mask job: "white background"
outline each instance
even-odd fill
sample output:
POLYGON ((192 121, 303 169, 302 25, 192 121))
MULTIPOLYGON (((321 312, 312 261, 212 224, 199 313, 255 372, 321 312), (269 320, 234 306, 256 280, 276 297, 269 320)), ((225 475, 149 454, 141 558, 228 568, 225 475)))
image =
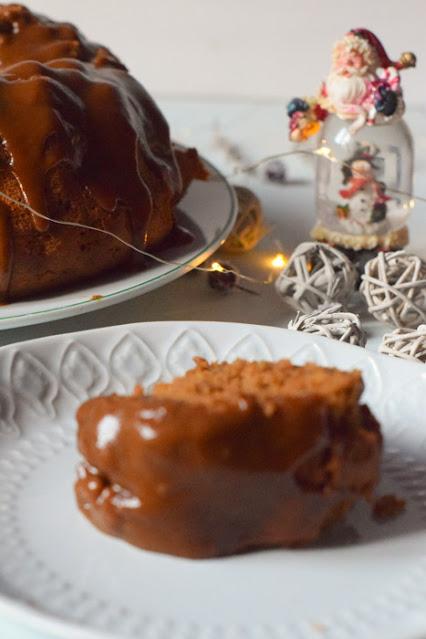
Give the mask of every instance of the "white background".
POLYGON ((413 50, 419 58, 418 70, 404 73, 407 102, 426 104, 426 0, 84 0, 29 0, 30 7, 58 19, 73 21, 89 36, 109 45, 155 95, 247 96, 253 98, 277 98, 314 92, 328 68, 331 44, 352 27, 365 27, 376 31, 383 41, 391 57, 398 57, 403 50, 413 50))

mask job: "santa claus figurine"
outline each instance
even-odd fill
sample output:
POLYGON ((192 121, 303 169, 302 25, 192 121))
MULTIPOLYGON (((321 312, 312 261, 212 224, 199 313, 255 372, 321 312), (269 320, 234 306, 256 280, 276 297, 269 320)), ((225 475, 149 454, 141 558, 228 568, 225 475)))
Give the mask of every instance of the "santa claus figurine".
POLYGON ((316 169, 316 223, 310 235, 316 240, 330 243, 346 251, 358 263, 363 264, 364 255, 377 250, 398 250, 407 244, 409 236, 406 223, 412 207, 413 147, 410 131, 403 119, 404 104, 399 72, 416 65, 416 56, 412 53, 403 53, 396 62, 391 59, 376 36, 366 29, 352 29, 333 48, 331 69, 317 96, 310 98, 295 98, 287 105, 290 122, 290 140, 301 143, 321 131, 318 148, 312 151, 318 155, 316 169))
POLYGON ((399 71, 416 65, 416 56, 410 52, 403 53, 397 61, 391 61, 379 39, 369 30, 360 28, 349 31, 344 38, 336 43, 333 49, 331 70, 317 97, 305 99, 295 98, 288 104, 288 114, 290 118, 290 140, 297 142, 303 141, 317 132, 328 114, 334 113, 340 118, 352 121, 350 132, 354 133, 366 125, 374 125, 400 117, 404 110, 399 71))

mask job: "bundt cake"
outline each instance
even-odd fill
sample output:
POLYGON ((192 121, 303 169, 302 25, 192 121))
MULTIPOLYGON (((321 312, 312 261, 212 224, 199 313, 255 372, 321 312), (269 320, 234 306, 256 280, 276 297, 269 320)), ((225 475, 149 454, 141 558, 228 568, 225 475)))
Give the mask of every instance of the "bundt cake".
POLYGON ((131 259, 132 250, 110 237, 87 229, 60 225, 47 219, 84 224, 110 231, 139 247, 150 249, 163 240, 174 228, 174 208, 193 178, 206 179, 206 172, 194 150, 175 149, 171 143, 168 124, 149 94, 129 73, 117 57, 104 47, 87 41, 74 26, 55 22, 35 14, 19 4, 0 5, 0 296, 3 300, 12 300, 91 277, 126 263, 131 259), (28 205, 34 212, 8 200, 6 196, 28 205))
POLYGON ((382 442, 379 426, 367 407, 359 404, 363 383, 359 372, 346 372, 309 365, 298 367, 285 360, 274 363, 242 361, 209 364, 200 358, 195 369, 170 383, 157 384, 151 395, 113 396, 90 399, 78 409, 78 447, 85 459, 79 467, 76 488, 77 504, 86 517, 101 530, 142 548, 192 558, 203 558, 226 555, 260 547, 297 546, 315 541, 324 527, 338 519, 360 498, 369 498, 378 481, 382 442))

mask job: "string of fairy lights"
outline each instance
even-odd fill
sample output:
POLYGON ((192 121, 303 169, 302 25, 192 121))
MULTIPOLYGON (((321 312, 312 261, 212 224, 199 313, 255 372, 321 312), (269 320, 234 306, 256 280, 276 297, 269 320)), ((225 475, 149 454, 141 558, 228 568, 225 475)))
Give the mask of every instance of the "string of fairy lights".
MULTIPOLYGON (((0 197, 7 202, 26 210, 34 216, 58 225, 78 228, 101 233, 114 239, 144 257, 166 266, 175 266, 207 273, 227 273, 234 274, 238 279, 257 284, 271 284, 274 280, 274 271, 281 271, 286 265, 289 259, 281 249, 270 257, 270 271, 265 279, 260 279, 241 273, 215 259, 207 266, 191 266, 186 263, 170 260, 140 248, 111 231, 105 229, 82 223, 64 220, 58 220, 36 210, 27 203, 18 200, 0 190, 0 197)), ((271 161, 301 155, 313 157, 321 157, 333 163, 339 163, 340 167, 349 166, 346 162, 338 160, 333 154, 330 148, 324 145, 312 150, 302 149, 296 149, 264 157, 252 164, 237 168, 227 177, 232 179, 241 174, 252 173, 261 166, 271 161)), ((389 192, 408 198, 408 207, 413 208, 416 201, 426 203, 426 197, 394 189, 388 188, 389 192)))

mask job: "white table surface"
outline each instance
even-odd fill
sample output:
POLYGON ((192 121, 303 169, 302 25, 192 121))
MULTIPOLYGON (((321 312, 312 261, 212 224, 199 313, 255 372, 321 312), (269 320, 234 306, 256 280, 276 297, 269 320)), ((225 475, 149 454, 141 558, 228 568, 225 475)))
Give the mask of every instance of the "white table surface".
MULTIPOLYGON (((0 331, 0 345, 55 334, 139 321, 186 320, 232 321, 285 327, 294 314, 277 296, 273 286, 251 286, 259 292, 259 297, 236 291, 226 296, 210 289, 204 273, 190 273, 179 280, 131 301, 77 317, 19 329, 0 331)), ((232 172, 233 166, 222 149, 217 146, 217 132, 237 145, 248 163, 256 161, 265 155, 287 151, 285 105, 275 102, 192 100, 159 100, 170 123, 175 139, 186 144, 196 145, 201 152, 227 174, 232 172)), ((243 272, 261 278, 267 276, 270 257, 277 251, 274 242, 278 240, 286 254, 307 237, 314 220, 313 166, 308 159, 291 158, 284 160, 290 182, 283 186, 267 182, 262 176, 254 178, 239 176, 232 179, 234 183, 247 185, 255 191, 262 201, 266 218, 272 230, 255 251, 233 261, 243 272)), ((426 196, 426 111, 412 109, 407 119, 412 128, 416 142, 416 161, 415 192, 426 196)), ((414 210, 410 225, 412 241, 410 249, 426 257, 426 204, 418 204, 414 210)), ((0 621, 0 637, 6 639, 47 639, 30 632, 0 621)), ((366 318, 365 324, 369 337, 368 348, 377 349, 382 335, 388 328, 366 318)))

